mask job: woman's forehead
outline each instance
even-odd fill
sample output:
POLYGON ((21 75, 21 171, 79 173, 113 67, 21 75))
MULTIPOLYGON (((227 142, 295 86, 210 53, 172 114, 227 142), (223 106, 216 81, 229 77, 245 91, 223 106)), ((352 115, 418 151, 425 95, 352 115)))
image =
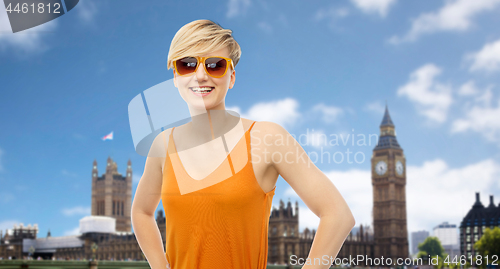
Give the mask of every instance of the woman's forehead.
POLYGON ((229 57, 229 55, 228 48, 226 47, 224 48, 223 48, 213 51, 212 52, 201 55, 198 55, 202 57, 217 56, 229 57))

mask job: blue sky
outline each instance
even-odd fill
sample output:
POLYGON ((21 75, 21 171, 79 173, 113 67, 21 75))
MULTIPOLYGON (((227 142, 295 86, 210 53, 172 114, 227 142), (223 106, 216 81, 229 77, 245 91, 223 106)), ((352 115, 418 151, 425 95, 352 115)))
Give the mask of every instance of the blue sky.
MULTIPOLYGON (((342 135, 346 139, 379 133, 385 101, 396 126, 397 138, 404 151, 407 162, 407 207, 408 231, 428 230, 445 221, 458 224, 474 202, 476 192, 480 192, 483 204, 488 205, 490 195, 494 195, 496 205, 500 203, 500 97, 499 93, 500 51, 500 0, 401 1, 395 0, 291 1, 229 0, 215 5, 202 1, 150 1, 141 5, 134 1, 82 0, 73 10, 58 19, 13 35, 4 10, 0 10, 0 227, 4 232, 16 223, 39 224, 39 237, 45 237, 49 228, 53 236, 76 234, 80 218, 90 214, 92 161, 96 158, 100 173, 104 172, 106 159, 110 156, 117 162, 119 171, 124 175, 127 160, 131 158, 134 178, 133 194, 144 169, 145 158, 135 152, 128 122, 127 105, 133 97, 152 86, 172 78, 172 72, 165 67, 170 43, 177 30, 185 24, 198 19, 211 19, 232 30, 242 49, 242 57, 236 68, 236 84, 226 97, 226 106, 237 110, 246 118, 278 122, 294 135, 307 137, 303 146, 308 153, 321 152, 321 133, 329 137, 342 135), (100 138, 114 130, 114 140, 103 142, 100 138)), ((347 145, 323 146, 325 152, 345 154, 342 162, 315 162, 327 174, 351 207, 358 224, 371 224, 372 196, 370 158, 375 144, 352 146, 349 139, 347 145), (347 150, 358 154, 358 162, 347 162, 347 150)), ((278 182, 273 204, 278 205, 280 199, 300 203, 300 228, 316 228, 319 220, 281 177, 278 182)))

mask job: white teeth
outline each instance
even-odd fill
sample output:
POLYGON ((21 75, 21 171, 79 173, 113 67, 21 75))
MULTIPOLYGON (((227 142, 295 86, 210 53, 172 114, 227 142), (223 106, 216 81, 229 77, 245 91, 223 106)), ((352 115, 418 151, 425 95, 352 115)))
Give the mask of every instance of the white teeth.
POLYGON ((198 93, 203 93, 210 92, 215 88, 202 87, 204 88, 194 87, 192 88, 191 89, 191 90, 198 93))

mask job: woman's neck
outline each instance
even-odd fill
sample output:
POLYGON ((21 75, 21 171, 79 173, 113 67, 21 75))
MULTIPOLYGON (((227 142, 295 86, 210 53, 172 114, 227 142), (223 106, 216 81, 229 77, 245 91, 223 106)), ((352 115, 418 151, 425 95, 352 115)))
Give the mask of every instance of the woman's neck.
POLYGON ((226 111, 224 107, 221 107, 224 109, 212 109, 204 111, 190 109, 191 117, 191 121, 187 126, 190 132, 208 139, 214 139, 221 136, 233 128, 239 121, 239 117, 232 115, 226 111))

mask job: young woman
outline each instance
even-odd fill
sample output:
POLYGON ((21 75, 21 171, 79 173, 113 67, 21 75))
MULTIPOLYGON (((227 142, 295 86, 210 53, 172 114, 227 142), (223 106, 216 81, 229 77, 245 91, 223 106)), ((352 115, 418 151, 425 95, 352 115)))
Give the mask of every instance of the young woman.
MULTIPOLYGON (((145 170, 137 189, 132 207, 132 222, 137 240, 152 269, 169 268, 175 269, 206 268, 265 269, 267 264, 268 229, 269 217, 277 180, 280 174, 304 202, 321 219, 308 257, 311 262, 301 268, 330 268, 328 264, 318 262, 325 258, 335 258, 355 222, 349 207, 335 186, 312 162, 297 141, 282 127, 277 123, 240 118, 236 113, 225 110, 225 97, 235 84, 235 68, 241 56, 240 47, 232 36, 232 32, 209 20, 198 20, 187 24, 178 31, 172 41, 168 57, 168 67, 173 69, 175 86, 188 106, 192 119, 189 123, 165 130, 153 141, 152 150, 164 149, 164 157, 147 157, 145 170), (153 218, 161 198, 166 218, 166 253, 163 252, 161 235, 153 218)), ((257 68, 266 68, 265 62, 257 68)))

